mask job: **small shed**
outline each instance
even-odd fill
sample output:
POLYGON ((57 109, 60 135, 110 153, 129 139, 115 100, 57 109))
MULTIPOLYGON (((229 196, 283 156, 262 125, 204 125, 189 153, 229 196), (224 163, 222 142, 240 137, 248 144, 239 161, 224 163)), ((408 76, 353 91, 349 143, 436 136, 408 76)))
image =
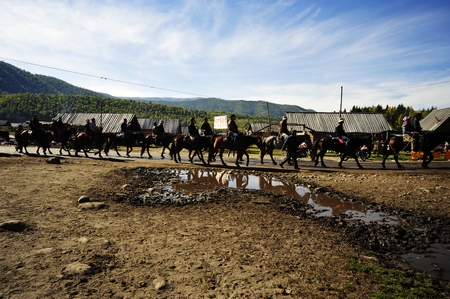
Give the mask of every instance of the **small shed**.
POLYGON ((151 134, 153 130, 153 124, 155 121, 158 125, 159 124, 161 120, 165 123, 163 125, 166 133, 175 134, 181 134, 182 131, 181 126, 180 120, 176 119, 141 119, 141 118, 137 120, 143 133, 146 135, 151 134))
POLYGON ((89 119, 95 118, 97 126, 102 127, 104 132, 110 132, 117 133, 121 132, 121 125, 124 119, 127 119, 129 125, 131 125, 137 131, 141 130, 138 120, 134 114, 111 114, 89 113, 63 113, 55 116, 55 118, 61 117, 63 122, 69 124, 76 127, 82 127, 86 124, 86 120, 89 119))
POLYGON ((12 125, 10 121, 6 120, 0 120, 0 127, 11 127, 12 125))
POLYGON ((428 131, 440 133, 450 133, 450 108, 443 108, 441 109, 436 109, 430 112, 420 123, 423 130, 428 131))

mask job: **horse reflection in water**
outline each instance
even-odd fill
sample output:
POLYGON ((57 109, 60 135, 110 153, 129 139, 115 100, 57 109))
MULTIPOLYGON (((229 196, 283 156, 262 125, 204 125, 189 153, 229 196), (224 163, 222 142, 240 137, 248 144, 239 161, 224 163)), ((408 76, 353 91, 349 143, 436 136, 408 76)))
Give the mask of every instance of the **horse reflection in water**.
POLYGON ((367 208, 363 205, 351 202, 342 201, 328 196, 326 194, 312 193, 309 189, 299 186, 294 183, 287 181, 282 181, 269 176, 258 176, 224 171, 198 170, 190 170, 186 172, 186 177, 183 184, 177 184, 173 186, 174 190, 184 192, 190 194, 197 194, 219 188, 252 189, 264 191, 282 195, 286 198, 292 198, 297 200, 306 205, 310 205, 315 212, 326 216, 337 215, 349 212, 360 214, 367 214, 367 208))

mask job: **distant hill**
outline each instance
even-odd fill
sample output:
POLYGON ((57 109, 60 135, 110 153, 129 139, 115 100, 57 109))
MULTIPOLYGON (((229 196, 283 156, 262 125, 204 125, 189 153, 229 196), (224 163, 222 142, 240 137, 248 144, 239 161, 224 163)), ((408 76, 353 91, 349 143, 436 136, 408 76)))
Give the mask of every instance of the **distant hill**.
POLYGON ((49 94, 77 95, 100 96, 109 96, 72 85, 62 80, 48 76, 32 74, 24 70, 18 68, 10 64, 0 61, 0 93, 7 93, 11 94, 18 93, 49 94))
POLYGON ((129 98, 129 99, 145 101, 157 102, 159 103, 191 110, 215 110, 238 114, 261 117, 267 118, 269 111, 271 119, 281 117, 287 112, 298 112, 315 111, 310 109, 306 109, 295 105, 285 105, 270 103, 263 101, 228 100, 225 100, 217 98, 184 98, 180 99, 174 98, 129 98))
MULTIPOLYGON (((267 118, 269 108, 270 118, 278 118, 282 116, 287 112, 298 112, 311 111, 295 105, 283 105, 265 102, 266 101, 248 101, 242 100, 234 101, 215 98, 174 98, 170 97, 158 98, 155 97, 149 98, 127 97, 122 99, 134 100, 146 102, 154 102, 165 105, 179 107, 190 110, 215 111, 222 111, 226 113, 230 113, 267 118)), ((99 93, 72 85, 62 80, 48 76, 32 74, 0 60, 0 94, 13 94, 20 93, 43 94, 81 95, 92 96, 97 96, 113 98, 111 95, 99 93)))

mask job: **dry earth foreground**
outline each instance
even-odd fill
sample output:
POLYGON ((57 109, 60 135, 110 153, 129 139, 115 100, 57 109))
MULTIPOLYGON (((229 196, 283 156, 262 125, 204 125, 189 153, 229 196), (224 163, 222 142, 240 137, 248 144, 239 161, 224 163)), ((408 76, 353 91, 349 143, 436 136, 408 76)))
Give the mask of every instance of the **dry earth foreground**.
POLYGON ((364 170, 357 169, 354 162, 345 162, 346 169, 338 169, 336 161, 327 161, 329 168, 315 167, 307 160, 300 161, 300 171, 257 162, 257 157, 252 155, 250 167, 223 167, 216 162, 209 166, 188 163, 185 156, 182 163, 160 158, 149 159, 110 157, 105 159, 56 156, 18 155, 0 146, 0 298, 450 298, 450 194, 450 163, 446 161, 433 162, 428 170, 420 168, 420 162, 406 163, 406 170, 397 170, 391 162, 386 170, 381 169, 379 161, 363 162, 364 170))

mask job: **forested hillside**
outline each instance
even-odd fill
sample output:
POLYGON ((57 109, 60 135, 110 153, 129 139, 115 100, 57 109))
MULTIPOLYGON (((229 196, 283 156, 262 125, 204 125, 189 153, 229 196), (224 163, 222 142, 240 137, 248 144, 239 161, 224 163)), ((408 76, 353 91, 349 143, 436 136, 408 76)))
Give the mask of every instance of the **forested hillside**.
POLYGON ((101 95, 101 94, 82 88, 74 86, 62 80, 53 77, 41 75, 35 75, 4 62, 0 60, 0 94, 10 93, 23 93, 27 92, 32 93, 52 94, 77 95, 101 95))
MULTIPOLYGON (((59 113, 110 113, 125 114, 123 113, 135 114, 139 118, 149 118, 180 119, 183 125, 188 125, 190 118, 195 117, 199 123, 205 117, 212 119, 216 116, 228 114, 224 112, 215 110, 190 110, 179 107, 170 106, 156 103, 102 97, 98 96, 67 95, 49 95, 39 94, 23 93, 21 94, 4 94, 0 96, 0 119, 6 119, 15 122, 29 120, 34 114, 38 114, 41 120, 50 120, 59 113)), ((255 117, 251 117, 244 115, 236 114, 239 127, 243 129, 248 127, 248 123, 256 123, 267 122, 267 118, 255 117)))

